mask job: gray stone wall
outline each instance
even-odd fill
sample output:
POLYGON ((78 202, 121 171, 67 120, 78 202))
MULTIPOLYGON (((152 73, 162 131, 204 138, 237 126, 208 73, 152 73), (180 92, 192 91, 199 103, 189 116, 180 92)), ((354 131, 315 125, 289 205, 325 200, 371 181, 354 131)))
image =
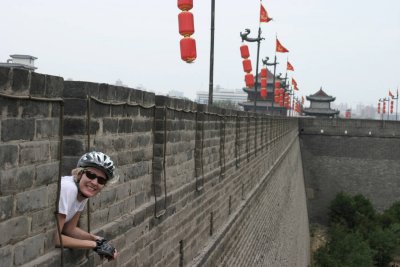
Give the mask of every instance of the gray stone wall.
MULTIPOLYGON (((201 253, 211 246, 223 245, 217 236, 231 227, 232 217, 248 209, 243 207, 252 197, 265 179, 266 175, 283 156, 296 137, 298 124, 296 119, 279 118, 215 108, 122 87, 86 82, 65 81, 61 78, 14 69, 0 68, 0 259, 0 266, 59 266, 61 262, 61 250, 54 248, 55 222, 54 215, 57 192, 58 177, 69 173, 84 152, 92 150, 100 150, 110 155, 118 167, 118 179, 115 183, 107 185, 100 194, 90 200, 80 222, 81 227, 105 237, 117 246, 120 254, 117 260, 106 265, 113 266, 188 266, 204 256, 204 264, 210 259, 201 253)), ((104 263, 91 251, 64 249, 64 262, 66 266, 98 266, 104 263)), ((282 253, 282 258, 291 258, 294 251, 290 248, 282 253)), ((301 214, 302 229, 306 229, 306 222, 301 214)), ((287 206, 277 207, 283 214, 287 206)), ((294 196, 301 203, 301 193, 294 196)), ((278 169, 285 169, 283 162, 278 169)), ((280 224, 275 218, 271 223, 280 224)), ((301 243, 308 242, 306 236, 301 243)))
POLYGON ((301 151, 307 195, 310 222, 326 224, 329 204, 338 193, 343 191, 352 194, 360 193, 369 198, 377 209, 381 211, 400 199, 399 185, 400 161, 400 151, 396 148, 400 147, 400 123, 394 122, 362 120, 328 119, 313 120, 309 119, 301 119, 299 123, 301 151))
MULTIPOLYGON (((55 221, 54 216, 57 186, 57 179, 59 175, 60 155, 60 124, 61 98, 63 90, 63 79, 59 77, 38 74, 16 69, 0 68, 0 209, 0 266, 17 266, 22 265, 49 254, 54 250, 55 221)), ((57 260, 49 259, 49 262, 56 264, 57 260)))

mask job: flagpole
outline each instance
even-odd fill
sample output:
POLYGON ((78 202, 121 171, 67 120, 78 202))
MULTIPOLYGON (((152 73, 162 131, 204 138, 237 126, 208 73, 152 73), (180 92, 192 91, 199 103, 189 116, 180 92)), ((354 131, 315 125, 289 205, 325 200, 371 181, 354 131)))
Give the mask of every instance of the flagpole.
POLYGON ((210 51, 210 65, 209 84, 209 88, 208 105, 212 105, 213 103, 213 82, 214 62, 214 41, 215 21, 215 0, 211 0, 211 32, 210 51))
POLYGON ((397 87, 396 101, 396 120, 397 122, 398 110, 398 100, 399 96, 398 92, 398 88, 397 87))
POLYGON ((387 106, 388 111, 387 114, 387 120, 389 120, 389 115, 390 111, 389 113, 390 102, 390 98, 388 96, 387 103, 388 103, 387 106))

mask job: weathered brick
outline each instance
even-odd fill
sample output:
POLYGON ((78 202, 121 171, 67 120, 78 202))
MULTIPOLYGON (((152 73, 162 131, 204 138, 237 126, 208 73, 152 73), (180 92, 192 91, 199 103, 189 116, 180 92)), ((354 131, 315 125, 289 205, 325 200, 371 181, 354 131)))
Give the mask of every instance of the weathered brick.
POLYGON ((58 118, 56 119, 40 119, 36 120, 36 138, 39 139, 49 138, 58 137, 60 132, 59 127, 59 120, 58 118))
POLYGON ((98 118, 109 117, 111 113, 111 108, 112 106, 99 103, 95 101, 91 101, 90 111, 93 118, 98 118))
POLYGON ((56 97, 60 97, 63 95, 64 85, 64 79, 61 77, 46 75, 46 97, 52 98, 56 97))
POLYGON ((31 229, 31 233, 37 233, 49 230, 50 229, 55 228, 56 222, 54 213, 55 211, 55 207, 51 207, 44 210, 37 211, 32 214, 31 229))
POLYGON ((0 197, 0 221, 2 221, 10 219, 12 215, 13 207, 13 197, 11 196, 3 196, 5 197, 0 197))
POLYGON ((7 195, 10 194, 17 193, 31 187, 33 183, 35 175, 35 170, 34 166, 25 166, 4 171, 0 171, 0 190, 1 194, 7 195))
POLYGON ((20 165, 26 165, 28 164, 41 162, 48 161, 50 158, 50 146, 49 141, 36 141, 32 142, 28 142, 22 143, 20 145, 20 160, 19 158, 20 165))
POLYGON ((111 116, 114 117, 121 117, 125 115, 125 106, 123 105, 119 105, 117 106, 113 106, 109 107, 111 108, 111 116))
POLYGON ((12 267, 13 265, 13 251, 11 246, 3 246, 5 247, 0 247, 0 265, 3 267, 12 267))
POLYGON ((19 95, 28 95, 29 91, 30 77, 30 71, 25 70, 21 69, 13 68, 12 71, 12 90, 19 95))
POLYGON ((0 68, 0 91, 5 91, 10 90, 11 86, 11 81, 12 81, 11 77, 12 73, 11 72, 11 68, 1 67, 0 68))
POLYGON ((48 184, 57 182, 58 178, 59 164, 58 160, 54 162, 40 165, 36 166, 36 176, 35 185, 37 186, 48 185, 48 184))
POLYGON ((31 73, 31 77, 30 94, 33 96, 42 97, 45 95, 46 85, 46 75, 40 74, 33 72, 31 73))
POLYGON ((86 99, 68 98, 66 99, 64 99, 64 114, 67 116, 86 116, 87 108, 87 101, 86 99))
POLYGON ((65 136, 78 135, 82 135, 86 134, 86 117, 84 118, 65 118, 64 121, 64 129, 63 131, 65 136))
POLYGON ((44 253, 44 238, 45 238, 43 234, 39 234, 39 235, 26 239, 22 242, 16 244, 14 251, 14 263, 17 265, 21 265, 30 261, 36 258, 42 254, 44 253))
POLYGON ((64 155, 69 156, 83 155, 83 154, 85 151, 85 140, 78 139, 74 138, 65 138, 63 141, 63 149, 64 155))
POLYGON ((1 135, 2 139, 3 142, 7 142, 13 140, 32 140, 34 139, 35 127, 35 123, 34 119, 7 119, 2 121, 1 135))
POLYGON ((118 129, 118 119, 114 118, 105 118, 103 121, 103 132, 106 133, 117 133, 118 129))
MULTIPOLYGON (((17 166, 18 160, 18 145, 0 144, 0 168, 5 169, 6 169, 17 166)), ((3 126, 3 124, 1 128, 5 127, 3 126)))
POLYGON ((30 191, 20 193, 16 195, 16 211, 18 214, 22 214, 28 212, 34 211, 40 209, 46 208, 48 204, 48 194, 47 187, 40 187, 42 188, 32 190, 30 191))
POLYGON ((20 216, 20 217, 13 218, 0 223, 0 246, 7 244, 11 241, 13 242, 22 240, 22 239, 27 237, 30 229, 29 221, 28 217, 24 216, 20 216))

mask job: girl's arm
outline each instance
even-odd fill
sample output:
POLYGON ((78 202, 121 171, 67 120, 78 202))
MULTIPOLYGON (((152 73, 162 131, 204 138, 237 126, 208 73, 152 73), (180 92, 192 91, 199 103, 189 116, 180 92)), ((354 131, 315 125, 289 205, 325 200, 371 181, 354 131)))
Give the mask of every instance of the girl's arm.
MULTIPOLYGON (((77 225, 80 215, 80 211, 74 215, 74 216, 69 222, 65 223, 66 216, 63 214, 57 214, 58 221, 61 232, 62 243, 64 247, 71 248, 76 248, 91 249, 96 247, 96 243, 95 241, 98 237, 87 232, 77 227, 77 225)), ((57 231, 55 240, 57 247, 61 245, 60 239, 57 231)))

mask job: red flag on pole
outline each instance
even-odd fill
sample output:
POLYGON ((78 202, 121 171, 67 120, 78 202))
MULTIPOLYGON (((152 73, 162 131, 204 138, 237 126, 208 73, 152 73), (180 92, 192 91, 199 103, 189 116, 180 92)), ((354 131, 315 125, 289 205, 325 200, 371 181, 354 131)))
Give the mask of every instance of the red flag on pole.
POLYGON ((294 86, 294 90, 298 90, 297 91, 299 90, 297 86, 297 82, 293 79, 295 78, 292 78, 292 85, 294 86))
POLYGON ((389 96, 392 98, 394 98, 394 96, 391 92, 389 88, 389 96))
POLYGON ((272 20, 273 19, 269 17, 267 12, 265 8, 264 8, 262 4, 260 4, 260 22, 268 22, 272 20))
POLYGON ((287 61, 287 70, 290 71, 294 71, 294 67, 288 62, 290 61, 287 61))
POLYGON ((290 51, 284 47, 279 41, 280 40, 276 39, 276 52, 285 53, 290 51))

